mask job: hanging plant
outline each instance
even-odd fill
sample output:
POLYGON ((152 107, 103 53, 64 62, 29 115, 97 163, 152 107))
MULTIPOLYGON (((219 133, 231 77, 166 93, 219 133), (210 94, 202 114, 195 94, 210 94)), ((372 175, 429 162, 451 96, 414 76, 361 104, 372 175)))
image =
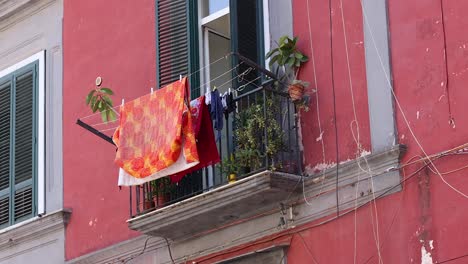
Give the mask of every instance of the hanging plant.
POLYGON ((292 101, 301 108, 308 110, 307 104, 308 100, 304 95, 304 90, 309 84, 309 83, 297 79, 302 64, 308 61, 308 57, 301 52, 297 47, 298 36, 292 39, 287 36, 282 36, 277 43, 278 47, 271 50, 266 54, 266 57, 271 59, 269 63, 271 69, 277 63, 276 72, 276 76, 281 80, 286 80, 288 84, 288 92, 292 101), (280 69, 283 72, 280 74, 280 69))
POLYGON ((86 98, 86 103, 91 109, 93 113, 100 111, 103 122, 111 122, 117 120, 117 115, 113 107, 113 102, 110 96, 111 96, 115 93, 109 88, 95 88, 89 92, 86 98))

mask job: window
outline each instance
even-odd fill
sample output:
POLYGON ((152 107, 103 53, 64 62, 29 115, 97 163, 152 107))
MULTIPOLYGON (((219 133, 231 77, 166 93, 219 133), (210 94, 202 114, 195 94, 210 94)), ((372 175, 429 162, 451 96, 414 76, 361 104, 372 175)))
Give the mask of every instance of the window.
MULTIPOLYGON (((186 75, 208 65, 220 57, 230 52, 238 52, 251 60, 260 64, 264 65, 263 28, 263 0, 156 0, 157 70, 157 86, 162 87, 174 81, 178 80, 180 75, 186 75)), ((232 56, 232 61, 219 65, 215 65, 190 76, 191 91, 193 99, 203 93, 199 88, 201 77, 204 84, 219 72, 225 70, 229 70, 233 65, 237 65, 237 59, 232 56)), ((243 65, 238 70, 244 70, 249 66, 243 65)), ((221 83, 223 80, 217 78, 217 82, 221 83)))
MULTIPOLYGON (((237 73, 230 70, 239 63, 235 56, 230 57, 226 60, 211 64, 231 52, 238 52, 251 60, 260 64, 264 65, 263 28, 263 0, 157 0, 156 4, 157 42, 157 86, 162 87, 179 79, 180 74, 185 76, 192 72, 197 72, 189 76, 192 98, 196 98, 205 93, 207 88, 216 86, 220 92, 225 92, 230 87, 238 85, 233 78, 237 73), (199 85, 207 83, 203 88, 199 85)), ((220 184, 224 179, 220 172, 216 173, 214 168, 210 168, 202 172, 198 172, 191 176, 184 177, 183 181, 197 182, 197 186, 204 185, 205 188, 220 184), (200 177, 201 174, 208 177, 200 177)), ((229 141, 225 138, 226 133, 222 133, 223 137, 219 146, 221 156, 227 156, 229 141)), ((258 75, 254 70, 243 79, 246 83, 255 79, 258 75)), ((247 71, 248 65, 242 65, 236 68, 237 72, 247 71)), ((227 126, 232 128, 232 124, 227 126)))
POLYGON ((43 149, 43 119, 43 109, 39 110, 39 105, 43 105, 43 63, 44 53, 42 52, 24 61, 6 69, 0 72, 0 227, 10 226, 43 212, 43 164, 44 160, 43 149))

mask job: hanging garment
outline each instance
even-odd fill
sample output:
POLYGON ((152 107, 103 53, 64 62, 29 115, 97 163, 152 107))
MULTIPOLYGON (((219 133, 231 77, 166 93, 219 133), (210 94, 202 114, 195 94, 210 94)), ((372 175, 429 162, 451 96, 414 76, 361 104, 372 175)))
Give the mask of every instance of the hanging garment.
POLYGON ((216 141, 219 141, 221 137, 221 131, 223 128, 223 108, 221 98, 218 90, 215 90, 211 92, 211 98, 210 113, 211 117, 214 121, 214 127, 216 131, 217 129, 217 136, 216 141))
POLYGON ((193 126, 197 143, 197 147, 199 158, 200 163, 197 165, 185 171, 176 174, 171 176, 171 182, 176 183, 180 181, 184 176, 190 173, 208 166, 218 163, 220 159, 214 135, 213 127, 208 108, 204 102, 206 96, 202 96, 198 98, 191 101, 190 106, 192 113, 192 118, 193 126))
POLYGON ((199 160, 192 123, 192 118, 188 111, 188 103, 187 80, 184 78, 154 92, 123 105, 120 110, 120 125, 114 134, 113 139, 118 148, 115 161, 121 169, 119 175, 119 185, 136 185, 186 170, 198 164, 199 160), (184 109, 186 117, 184 118, 184 109))

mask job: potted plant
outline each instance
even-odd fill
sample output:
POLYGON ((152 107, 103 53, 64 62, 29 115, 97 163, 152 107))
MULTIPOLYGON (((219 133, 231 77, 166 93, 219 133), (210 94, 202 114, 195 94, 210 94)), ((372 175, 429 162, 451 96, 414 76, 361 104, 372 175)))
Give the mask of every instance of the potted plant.
POLYGON ((237 144, 235 155, 237 163, 246 173, 258 169, 264 165, 265 158, 269 160, 269 165, 267 169, 274 170, 277 165, 276 161, 276 157, 279 152, 285 149, 284 138, 284 133, 278 119, 281 115, 281 104, 273 95, 268 95, 264 104, 256 104, 252 105, 247 108, 240 111, 236 118, 236 127, 234 133, 237 144), (269 110, 264 112, 264 106, 269 110))
POLYGON ((272 69, 275 63, 279 66, 276 69, 276 74, 280 80, 286 79, 288 83, 288 92, 292 101, 296 103, 300 103, 304 96, 305 87, 309 85, 308 83, 297 79, 300 69, 302 64, 308 61, 308 57, 298 50, 297 46, 298 36, 292 39, 287 36, 282 36, 277 43, 278 47, 273 49, 266 54, 266 58, 270 58, 269 64, 272 69), (280 70, 282 70, 283 76, 280 76, 280 70))
POLYGON ((164 177, 155 180, 151 182, 152 191, 152 197, 156 208, 158 208, 162 207, 166 204, 168 199, 167 200, 168 191, 170 187, 170 180, 168 177, 164 177))
POLYGON ((230 155, 230 156, 223 159, 222 164, 222 173, 227 176, 227 179, 229 183, 234 183, 237 179, 237 175, 239 172, 239 166, 233 154, 230 155))
POLYGON ((101 114, 102 122, 111 122, 116 120, 117 116, 115 111, 113 108, 113 102, 111 96, 115 93, 109 88, 100 87, 102 81, 99 76, 96 80, 96 88, 92 89, 88 94, 86 98, 86 105, 88 105, 94 113, 98 110, 101 114))

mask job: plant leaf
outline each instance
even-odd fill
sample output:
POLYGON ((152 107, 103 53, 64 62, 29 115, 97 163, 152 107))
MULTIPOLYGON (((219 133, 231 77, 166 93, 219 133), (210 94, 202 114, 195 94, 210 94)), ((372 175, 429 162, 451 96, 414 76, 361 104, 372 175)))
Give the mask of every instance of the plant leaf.
POLYGON ((107 115, 107 111, 101 111, 101 117, 104 123, 105 121, 107 123, 108 120, 107 115))
POLYGON ((113 102, 111 98, 108 96, 105 95, 102 97, 104 101, 107 105, 111 107, 113 106, 113 102))
POLYGON ((97 98, 96 96, 92 96, 91 101, 90 99, 90 104, 91 108, 93 108, 97 98))
POLYGON ((297 63, 294 61, 296 61, 294 57, 290 57, 289 59, 288 57, 287 64, 291 67, 295 65, 293 64, 297 63))
POLYGON ((301 59, 305 56, 299 52, 297 52, 296 51, 295 56, 297 59, 301 59))
POLYGON ((276 63, 278 59, 278 56, 274 56, 274 58, 273 56, 269 62, 270 67, 274 65, 275 61, 276 63))
POLYGON ((278 46, 280 46, 285 43, 285 41, 289 38, 287 37, 289 36, 285 35, 281 37, 280 36, 279 43, 280 45, 278 46))
POLYGON ((280 50, 277 48, 273 48, 275 49, 270 50, 266 55, 267 58, 271 57, 274 53, 278 52, 280 50))
POLYGON ((109 111, 108 116, 109 121, 115 121, 117 118, 116 113, 111 109, 106 110, 109 111))
POLYGON ((100 88, 100 91, 104 93, 109 95, 113 95, 115 93, 109 88, 100 88))
POLYGON ((94 89, 90 91, 86 98, 86 105, 89 105, 91 100, 92 97, 93 99, 93 96, 96 91, 95 89, 94 89))
POLYGON ((92 105, 92 110, 94 114, 97 110, 99 105, 100 104, 96 101, 96 97, 92 97, 94 98, 94 103, 92 105))

